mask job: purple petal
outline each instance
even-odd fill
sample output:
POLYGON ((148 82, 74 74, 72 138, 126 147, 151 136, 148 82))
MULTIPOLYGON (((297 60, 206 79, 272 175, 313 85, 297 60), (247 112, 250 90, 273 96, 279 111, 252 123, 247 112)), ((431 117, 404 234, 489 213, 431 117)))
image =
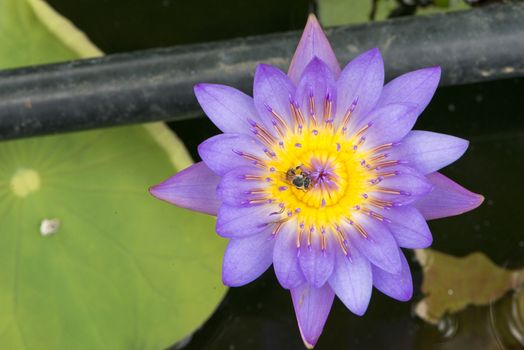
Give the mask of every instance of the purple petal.
POLYGON ((340 73, 340 67, 333 51, 318 21, 312 13, 308 19, 307 23, 297 48, 292 59, 289 69, 288 74, 291 80, 297 85, 305 68, 315 56, 324 61, 332 72, 336 79, 340 73))
POLYGON ((396 207, 385 210, 377 210, 377 212, 386 218, 386 224, 395 238, 399 246, 404 248, 419 249, 429 247, 432 243, 432 235, 424 217, 422 215, 417 209, 411 206, 406 206, 402 207, 396 207))
POLYGON ((425 196, 413 204, 422 214, 428 220, 458 215, 477 208, 484 200, 483 196, 469 191, 440 173, 436 172, 425 176, 434 186, 433 190, 425 196))
POLYGON ((184 208, 212 215, 216 215, 219 207, 221 203, 215 194, 217 186, 221 178, 210 170, 203 162, 199 162, 181 171, 172 177, 159 184, 152 186, 149 190, 152 195, 160 199, 184 208))
POLYGON ((383 293, 399 301, 406 301, 410 300, 413 294, 413 287, 412 278, 409 266, 403 253, 399 251, 402 267, 400 272, 396 274, 392 274, 372 265, 373 283, 374 286, 383 293))
POLYGON ((206 114, 217 127, 224 132, 229 133, 237 133, 250 134, 250 120, 260 121, 252 98, 240 91, 224 85, 212 84, 197 84, 194 88, 194 92, 202 108, 206 114))
POLYGON ((249 178, 250 175, 257 176, 261 176, 262 172, 261 168, 251 167, 238 167, 225 174, 221 179, 216 189, 216 196, 226 204, 233 206, 247 206, 251 200, 258 200, 267 196, 257 192, 262 191, 268 188, 268 183, 260 180, 253 180, 249 178))
MULTIPOLYGON (((384 81, 384 72, 383 61, 379 50, 375 48, 368 51, 360 55, 347 64, 341 73, 337 83, 337 120, 340 121, 353 104, 356 103, 351 114, 350 125, 354 125, 359 124, 359 120, 367 115, 374 107, 380 96, 384 81)), ((351 126, 349 130, 354 130, 351 126)))
POLYGON ((278 234, 273 253, 273 262, 275 273, 279 282, 283 288, 290 289, 296 288, 306 282, 298 262, 298 251, 296 239, 298 233, 295 223, 290 223, 284 225, 278 234))
POLYGON ((387 168, 383 172, 394 171, 396 175, 386 177, 372 187, 368 190, 368 194, 375 198, 393 203, 395 205, 404 205, 412 203, 419 199, 423 196, 428 194, 432 190, 433 186, 427 179, 427 178, 411 168, 404 166, 397 166, 393 169, 387 168))
POLYGON ((255 106, 263 122, 269 131, 276 135, 275 124, 279 125, 279 117, 286 125, 292 125, 293 121, 291 117, 291 107, 290 100, 295 94, 295 87, 286 74, 281 71, 277 68, 270 65, 263 64, 259 64, 255 72, 253 92, 255 106))
POLYGON ((362 149, 366 150, 376 146, 392 142, 400 141, 403 138, 410 132, 417 119, 417 115, 414 113, 415 109, 412 105, 404 104, 392 104, 380 108, 371 112, 369 116, 369 127, 363 135, 366 138, 362 149))
POLYGON ((244 238, 232 239, 227 246, 223 261, 222 278, 225 285, 234 287, 244 285, 256 279, 271 266, 272 260, 273 247, 275 242, 271 234, 271 230, 268 229, 263 232, 256 235, 244 238))
POLYGON ((382 93, 377 103, 377 107, 381 107, 393 103, 409 103, 417 106, 415 113, 418 117, 429 103, 439 83, 441 71, 439 67, 429 67, 404 74, 393 80, 384 86, 382 93))
POLYGON ((397 243, 387 227, 382 223, 376 219, 359 213, 352 214, 353 225, 344 225, 344 228, 347 232, 347 236, 351 244, 373 264, 383 269, 392 273, 398 273, 401 268, 401 263, 398 251, 399 248, 397 243), (366 237, 356 228, 360 225, 364 232, 366 237))
POLYGON ((291 294, 300 332, 305 346, 310 349, 313 348, 321 334, 330 311, 334 298, 334 294, 328 283, 320 288, 316 288, 307 284, 305 284, 300 287, 291 290, 291 294))
POLYGON ((328 249, 321 250, 321 232, 313 232, 311 236, 311 243, 308 247, 306 235, 303 235, 299 255, 299 263, 302 271, 308 283, 314 287, 318 288, 325 284, 331 275, 333 271, 335 260, 335 242, 328 238, 333 236, 327 232, 323 234, 328 236, 326 237, 328 249))
POLYGON ((253 164, 253 160, 248 160, 244 155, 252 155, 264 160, 268 158, 264 152, 264 146, 251 136, 240 134, 221 134, 210 138, 199 145, 198 150, 200 156, 209 168, 219 175, 223 175, 228 172, 238 167, 246 166, 253 164))
POLYGON ((396 146, 388 151, 391 158, 406 161, 409 166, 424 174, 432 173, 452 163, 463 155, 467 148, 469 143, 468 141, 460 138, 448 135, 424 131, 412 131, 396 146))
POLYGON ((228 238, 240 238, 256 234, 267 228, 268 224, 275 221, 276 217, 270 215, 277 210, 269 204, 265 205, 252 206, 246 207, 238 207, 222 204, 218 212, 216 226, 216 231, 220 236, 228 238))
POLYGON ((333 74, 327 65, 315 56, 304 71, 296 90, 295 100, 299 105, 305 117, 311 118, 313 114, 317 121, 320 122, 325 119, 332 119, 335 113, 336 93, 336 87, 333 74), (325 116, 325 105, 328 100, 331 104, 331 113, 325 116), (314 104, 314 109, 311 108, 310 98, 313 98, 314 104))
POLYGON ((372 279, 371 266, 367 258, 363 256, 351 245, 348 246, 348 256, 344 255, 341 249, 337 252, 335 269, 329 280, 329 284, 335 293, 348 309, 361 317, 366 312, 372 293, 372 279))

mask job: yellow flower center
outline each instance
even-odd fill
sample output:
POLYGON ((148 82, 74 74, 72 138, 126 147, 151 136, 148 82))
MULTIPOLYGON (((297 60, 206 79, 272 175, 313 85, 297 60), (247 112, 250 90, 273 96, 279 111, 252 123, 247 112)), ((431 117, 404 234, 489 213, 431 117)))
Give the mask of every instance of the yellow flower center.
MULTIPOLYGON (((276 216, 273 234, 277 234, 283 223, 293 220, 297 226, 297 247, 301 244, 301 236, 306 236, 308 246, 311 242, 312 235, 322 233, 321 248, 326 248, 326 231, 335 234, 344 253, 346 249, 340 223, 350 223, 364 236, 368 236, 360 224, 352 220, 352 213, 359 211, 380 220, 385 219, 372 209, 392 206, 391 202, 377 198, 376 193, 401 194, 401 191, 386 188, 379 184, 386 177, 397 175, 389 167, 399 164, 398 161, 386 159, 388 155, 384 151, 392 147, 392 142, 369 148, 362 147, 366 139, 365 134, 372 124, 366 124, 350 133, 347 128, 354 106, 350 107, 339 123, 335 126, 331 117, 331 100, 326 96, 323 116, 320 117, 310 114, 307 122, 298 106, 292 103, 290 108, 294 121, 292 125, 287 124, 281 116, 271 108, 267 107, 274 117, 272 123, 278 136, 270 134, 264 126, 253 122, 253 131, 267 147, 265 152, 271 160, 264 160, 246 153, 239 153, 264 169, 264 175, 246 175, 246 179, 263 181, 269 185, 249 192, 255 197, 248 201, 252 204, 261 203, 273 203, 278 205, 280 209, 271 214, 276 216)), ((309 110, 314 111, 314 103, 311 96, 309 110)))
POLYGON ((336 223, 348 215, 360 205, 367 189, 371 186, 369 170, 361 163, 366 157, 366 153, 353 149, 358 141, 334 130, 331 124, 316 128, 310 126, 299 133, 293 133, 286 137, 282 146, 277 147, 274 151, 276 155, 268 164, 270 170, 269 175, 272 185, 270 189, 270 198, 283 205, 286 211, 296 216, 298 222, 307 227, 314 227, 318 229, 335 227, 336 223), (307 189, 294 184, 292 180, 297 177, 310 177, 311 185, 307 189), (294 177, 287 172, 295 169, 297 173, 294 177))

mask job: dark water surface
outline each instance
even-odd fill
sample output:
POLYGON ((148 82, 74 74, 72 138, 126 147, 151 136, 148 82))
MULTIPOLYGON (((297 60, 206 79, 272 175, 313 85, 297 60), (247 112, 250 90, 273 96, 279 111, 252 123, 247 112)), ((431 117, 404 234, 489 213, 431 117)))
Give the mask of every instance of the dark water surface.
MULTIPOLYGON (((432 102, 420 118, 415 128, 456 135, 472 141, 469 150, 460 160, 442 172, 474 192, 482 193, 487 199, 478 210, 459 216, 430 222, 434 238, 433 248, 455 256, 463 256, 473 252, 482 252, 501 267, 524 268, 524 163, 524 78, 478 84, 440 88, 432 102)), ((302 28, 311 1, 237 0, 187 2, 171 0, 140 1, 136 0, 48 0, 60 11, 78 25, 106 52, 116 52, 302 28)), ((447 317, 436 326, 429 325, 415 316, 413 310, 415 303, 422 298, 420 291, 422 273, 419 264, 411 259, 410 263, 414 277, 415 293, 413 300, 407 303, 396 302, 375 290, 367 313, 362 317, 354 316, 336 299, 317 349, 391 349, 446 349, 524 349, 524 331, 510 311, 515 305, 512 293, 490 306, 471 307, 460 313, 447 317)), ((280 287, 271 268, 263 277, 244 287, 230 289, 217 311, 191 338, 172 348, 188 350, 304 349, 297 326, 289 293, 280 287)), ((171 123, 170 127, 181 137, 196 160, 196 147, 201 141, 220 132, 205 118, 171 123)))

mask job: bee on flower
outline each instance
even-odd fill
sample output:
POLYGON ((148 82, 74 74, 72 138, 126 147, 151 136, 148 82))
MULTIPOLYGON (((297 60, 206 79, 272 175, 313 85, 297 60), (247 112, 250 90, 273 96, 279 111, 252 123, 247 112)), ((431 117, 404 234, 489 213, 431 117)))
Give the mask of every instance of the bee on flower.
POLYGON ((432 132, 411 130, 419 116, 431 100, 440 79, 440 67, 425 68, 405 74, 384 85, 383 61, 379 49, 371 49, 352 60, 342 70, 316 18, 311 14, 287 74, 270 65, 260 64, 255 71, 253 98, 231 87, 213 84, 199 84, 195 86, 196 97, 207 115, 223 133, 205 141, 197 148, 202 160, 149 190, 154 196, 178 206, 217 216, 216 233, 230 240, 224 257, 222 275, 224 284, 234 287, 246 284, 256 279, 272 265, 279 283, 291 293, 300 332, 306 347, 313 347, 319 338, 336 295, 352 313, 363 316, 369 304, 373 286, 384 294, 401 301, 410 300, 413 289, 410 269, 401 248, 427 248, 433 241, 426 220, 455 215, 474 209, 483 202, 483 197, 468 191, 437 171, 457 160, 469 146, 467 140, 432 132))
POLYGON ((287 181, 298 189, 301 189, 305 191, 309 190, 313 186, 313 182, 311 177, 309 173, 303 169, 301 165, 290 168, 286 173, 286 177, 287 181))

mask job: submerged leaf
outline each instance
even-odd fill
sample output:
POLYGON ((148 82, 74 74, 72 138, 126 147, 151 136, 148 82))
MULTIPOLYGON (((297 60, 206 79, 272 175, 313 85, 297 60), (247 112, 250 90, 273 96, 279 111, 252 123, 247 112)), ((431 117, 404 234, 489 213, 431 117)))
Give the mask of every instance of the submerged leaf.
MULTIPOLYGON (((0 144, 0 349, 162 349, 188 335, 209 316, 226 291, 220 280, 220 263, 225 243, 214 234, 214 218, 172 207, 151 197, 147 191, 148 186, 189 165, 192 161, 180 141, 161 123, 144 126, 125 127, 4 142, 0 144)), ((65 60, 97 54, 96 48, 82 38, 81 34, 40 0, 0 0, 0 68, 65 60), (58 30, 68 43, 64 44, 53 33, 58 30)))
POLYGON ((416 250, 416 256, 423 268, 424 278, 421 290, 426 296, 417 305, 415 310, 418 316, 431 323, 436 323, 447 313, 453 313, 462 310, 469 305, 487 305, 501 298, 506 292, 519 286, 524 282, 524 270, 509 271, 497 266, 481 253, 476 252, 462 258, 455 257, 430 249, 416 250))

